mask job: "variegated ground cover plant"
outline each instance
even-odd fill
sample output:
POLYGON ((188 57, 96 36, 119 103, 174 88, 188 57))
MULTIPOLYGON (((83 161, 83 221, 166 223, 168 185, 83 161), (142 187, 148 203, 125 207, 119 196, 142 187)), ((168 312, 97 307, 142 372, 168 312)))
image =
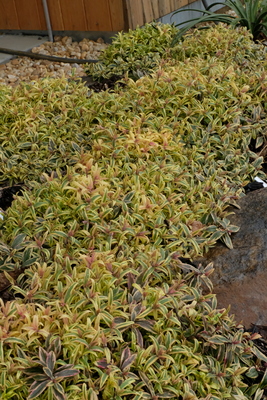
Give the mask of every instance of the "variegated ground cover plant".
POLYGON ((142 27, 138 27, 134 30, 129 30, 129 32, 120 32, 114 37, 112 43, 100 56, 100 62, 92 66, 88 64, 86 71, 89 75, 92 75, 95 79, 99 79, 103 77, 118 76, 122 76, 127 72, 131 78, 136 79, 141 76, 150 72, 157 67, 162 59, 179 56, 179 51, 172 49, 171 44, 178 31, 178 29, 172 25, 157 23, 150 23, 142 27))
MULTIPOLYGON (((33 126, 38 135, 44 133, 36 149, 40 161, 46 158, 52 143, 66 143, 67 154, 62 157, 59 148, 54 155, 55 163, 37 170, 27 164, 28 190, 16 199, 6 213, 1 226, 1 269, 10 280, 15 299, 5 304, 1 301, 0 328, 0 399, 33 399, 134 400, 163 398, 193 400, 249 399, 260 400, 267 383, 266 359, 251 342, 256 336, 245 332, 226 311, 218 309, 209 278, 213 268, 197 269, 180 261, 180 257, 194 257, 203 253, 220 238, 231 247, 230 234, 238 228, 230 225, 226 208, 242 194, 242 184, 259 172, 262 159, 249 149, 251 138, 260 146, 265 143, 266 129, 265 115, 267 78, 264 50, 253 46, 246 31, 237 32, 220 26, 198 34, 196 42, 187 37, 179 50, 180 60, 164 60, 155 72, 136 81, 125 77, 126 87, 99 94, 87 93, 87 88, 63 80, 51 82, 47 80, 15 89, 2 89, 2 109, 8 112, 9 117, 2 116, 3 130, 6 136, 4 151, 11 156, 27 157, 11 136, 23 138, 33 126), (26 89, 32 106, 36 103, 35 118, 30 116, 31 109, 21 99, 26 89), (15 283, 9 273, 16 268, 25 270, 15 283), (46 117, 46 124, 41 126, 43 113, 46 117)), ((2 171, 2 181, 26 180, 17 167, 2 171)), ((29 135, 26 144, 34 136, 29 135)))
POLYGON ((66 164, 71 165, 77 162, 72 158, 80 145, 86 148, 87 139, 83 134, 83 130, 79 123, 83 110, 83 103, 86 102, 87 91, 79 90, 79 96, 76 96, 76 86, 74 82, 69 82, 65 79, 59 80, 43 79, 41 86, 35 83, 18 86, 13 90, 7 87, 1 87, 0 96, 0 112, 1 128, 0 139, 1 143, 0 150, 0 183, 7 181, 10 183, 21 182, 28 180, 36 180, 43 171, 51 172, 57 168, 63 169, 66 164))

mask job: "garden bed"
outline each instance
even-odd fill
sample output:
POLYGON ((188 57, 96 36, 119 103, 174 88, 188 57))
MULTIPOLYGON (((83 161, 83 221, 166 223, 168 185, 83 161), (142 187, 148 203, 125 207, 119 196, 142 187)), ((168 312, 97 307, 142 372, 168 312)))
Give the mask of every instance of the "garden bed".
POLYGON ((8 188, 24 183, 28 189, 16 195, 1 224, 1 281, 8 280, 13 301, 2 302, 0 331, 2 360, 0 393, 3 398, 32 399, 64 398, 64 393, 72 400, 102 399, 131 400, 159 398, 182 399, 263 399, 266 385, 266 357, 252 342, 260 339, 257 332, 245 332, 224 309, 218 309, 210 280, 212 266, 200 269, 182 261, 204 253, 220 239, 230 247, 231 236, 239 228, 229 223, 227 207, 244 194, 243 186, 260 173, 263 160, 256 152, 266 145, 265 107, 267 82, 265 49, 253 45, 247 31, 240 32, 221 26, 189 36, 173 49, 169 46, 174 33, 174 27, 153 24, 116 39, 106 52, 101 65, 88 67, 87 73, 95 78, 126 75, 121 84, 99 93, 69 79, 44 79, 35 83, 1 88, 1 184, 8 188), (255 140, 254 149, 248 146, 255 140), (120 51, 123 43, 127 51, 120 51))

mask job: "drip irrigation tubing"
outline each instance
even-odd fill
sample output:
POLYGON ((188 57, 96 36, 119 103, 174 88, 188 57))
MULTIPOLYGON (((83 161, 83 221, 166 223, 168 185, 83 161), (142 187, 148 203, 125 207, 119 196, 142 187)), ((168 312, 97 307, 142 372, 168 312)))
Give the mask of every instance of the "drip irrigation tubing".
POLYGON ((30 58, 37 59, 41 59, 55 62, 72 63, 82 64, 93 63, 97 63, 101 61, 99 60, 87 59, 76 59, 70 58, 58 57, 41 54, 35 53, 30 52, 32 51, 22 51, 10 49, 2 48, 0 48, 0 53, 11 54, 11 55, 28 57, 30 58))

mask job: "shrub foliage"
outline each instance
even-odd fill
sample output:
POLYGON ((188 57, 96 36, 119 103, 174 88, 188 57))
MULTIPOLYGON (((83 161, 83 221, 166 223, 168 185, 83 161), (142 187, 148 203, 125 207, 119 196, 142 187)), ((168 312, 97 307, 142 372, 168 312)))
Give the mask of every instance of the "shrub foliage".
MULTIPOLYGON (((256 336, 245 332, 225 310, 218 310, 209 276, 212 272, 212 266, 197 269, 180 261, 180 257, 193 258, 205 252, 220 239, 231 247, 230 235, 239 228, 229 224, 227 207, 242 195, 242 186, 261 169, 262 158, 248 148, 253 138, 258 148, 265 143, 265 114, 267 79, 264 49, 254 44, 245 30, 238 32, 221 25, 185 38, 174 58, 161 60, 156 70, 136 81, 124 76, 125 88, 116 88, 113 92, 89 93, 83 86, 62 80, 45 80, 13 89, 1 88, 2 114, 1 181, 26 181, 28 189, 12 203, 1 224, 0 267, 11 283, 14 300, 1 305, 0 324, 0 399, 53 399, 118 400, 159 399, 260 399, 267 380, 264 364, 267 360, 252 343, 256 336), (9 273, 15 269, 24 271, 15 283, 9 273)), ((170 32, 172 28, 160 26, 159 32, 170 32)))

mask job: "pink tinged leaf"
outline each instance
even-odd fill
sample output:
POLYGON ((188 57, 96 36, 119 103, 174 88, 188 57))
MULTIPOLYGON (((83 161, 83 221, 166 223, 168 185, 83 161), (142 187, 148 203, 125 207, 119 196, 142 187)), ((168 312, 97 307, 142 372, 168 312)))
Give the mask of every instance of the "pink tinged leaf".
POLYGON ((52 351, 50 351, 47 355, 46 365, 50 370, 52 372, 55 366, 56 358, 56 356, 54 352, 52 351))
POLYGON ((49 351, 53 350, 58 357, 61 351, 61 342, 59 337, 58 337, 54 340, 53 340, 49 347, 49 351))
POLYGON ((117 317, 115 317, 113 321, 114 321, 115 324, 120 324, 125 322, 127 320, 125 318, 117 317))
POLYGON ((121 370, 124 371, 131 366, 131 365, 134 361, 136 357, 136 355, 132 355, 126 359, 122 364, 121 366, 121 370))
POLYGON ((44 373, 48 376, 50 380, 53 380, 54 378, 53 372, 47 367, 44 367, 43 369, 44 373))
POLYGON ((142 307, 143 307, 141 303, 137 305, 136 305, 131 313, 131 320, 134 321, 135 321, 136 317, 141 313, 142 309, 142 307))
POLYGON ((41 365, 45 366, 47 365, 46 362, 47 357, 48 353, 41 347, 39 347, 39 358, 41 365))
POLYGON ((201 274, 200 270, 189 264, 183 263, 181 264, 179 264, 179 268, 180 268, 185 271, 188 272, 195 272, 195 273, 200 275, 201 274))
POLYGON ((63 387, 58 383, 55 383, 53 387, 53 394, 56 400, 66 400, 66 395, 65 395, 63 387))
POLYGON ((153 327, 155 323, 154 321, 148 320, 140 320, 138 321, 139 320, 135 321, 137 325, 150 332, 154 333, 153 327))
POLYGON ((136 336, 137 343, 142 349, 144 346, 144 344, 143 337, 139 329, 137 328, 133 328, 133 330, 136 336))
MULTIPOLYGON (((38 374, 42 374, 43 372, 43 368, 39 367, 29 367, 31 368, 26 368, 24 369, 24 373, 28 375, 32 375, 34 378, 35 380, 35 374, 38 375, 38 374)), ((38 364, 40 364, 39 362, 38 364)))
POLYGON ((160 400, 161 398, 164 399, 173 399, 174 397, 174 393, 173 393, 166 391, 161 394, 157 394, 157 396, 160 400))
POLYGON ((151 395, 151 396, 155 397, 155 394, 153 386, 150 380, 144 372, 140 371, 139 370, 139 374, 142 381, 144 382, 148 389, 151 395))
POLYGON ((68 369, 70 370, 65 370, 58 372, 57 372, 53 375, 57 378, 65 378, 74 376, 80 373, 78 372, 80 371, 73 369, 68 369))
POLYGON ((138 302, 140 302, 142 299, 142 293, 140 291, 136 290, 133 295, 133 301, 138 302))
POLYGON ((138 304, 137 304, 135 308, 134 309, 134 310, 137 315, 141 313, 142 310, 142 306, 143 307, 141 303, 140 303, 138 304))
POLYGON ((96 365, 100 368, 105 369, 107 368, 109 364, 108 364, 106 359, 102 359, 98 361, 96 365))
POLYGON ((44 392, 44 391, 48 386, 50 382, 50 380, 46 380, 42 382, 35 382, 31 385, 30 390, 30 394, 27 399, 28 400, 29 400, 33 399, 37 397, 42 393, 44 392))
POLYGON ((257 355, 255 356, 266 363, 267 362, 267 358, 265 354, 264 354, 255 346, 256 347, 252 347, 251 350, 254 355, 257 355))
POLYGON ((130 291, 132 290, 132 286, 135 281, 135 277, 132 273, 128 273, 127 276, 128 283, 127 281, 128 290, 130 291))
POLYGON ((219 335, 215 335, 211 337, 208 339, 208 343, 209 342, 213 344, 217 344, 220 345, 229 343, 229 339, 224 337, 225 336, 219 335))
POLYGON ((128 347, 127 347, 122 351, 120 363, 122 365, 125 361, 125 360, 131 356, 130 348, 128 347))
POLYGON ((35 374, 37 375, 33 375, 32 378, 36 381, 42 381, 47 380, 47 376, 44 374, 35 374))
POLYGON ((73 369, 74 364, 66 364, 62 366, 58 368, 57 368, 56 372, 58 372, 68 369, 73 369))

